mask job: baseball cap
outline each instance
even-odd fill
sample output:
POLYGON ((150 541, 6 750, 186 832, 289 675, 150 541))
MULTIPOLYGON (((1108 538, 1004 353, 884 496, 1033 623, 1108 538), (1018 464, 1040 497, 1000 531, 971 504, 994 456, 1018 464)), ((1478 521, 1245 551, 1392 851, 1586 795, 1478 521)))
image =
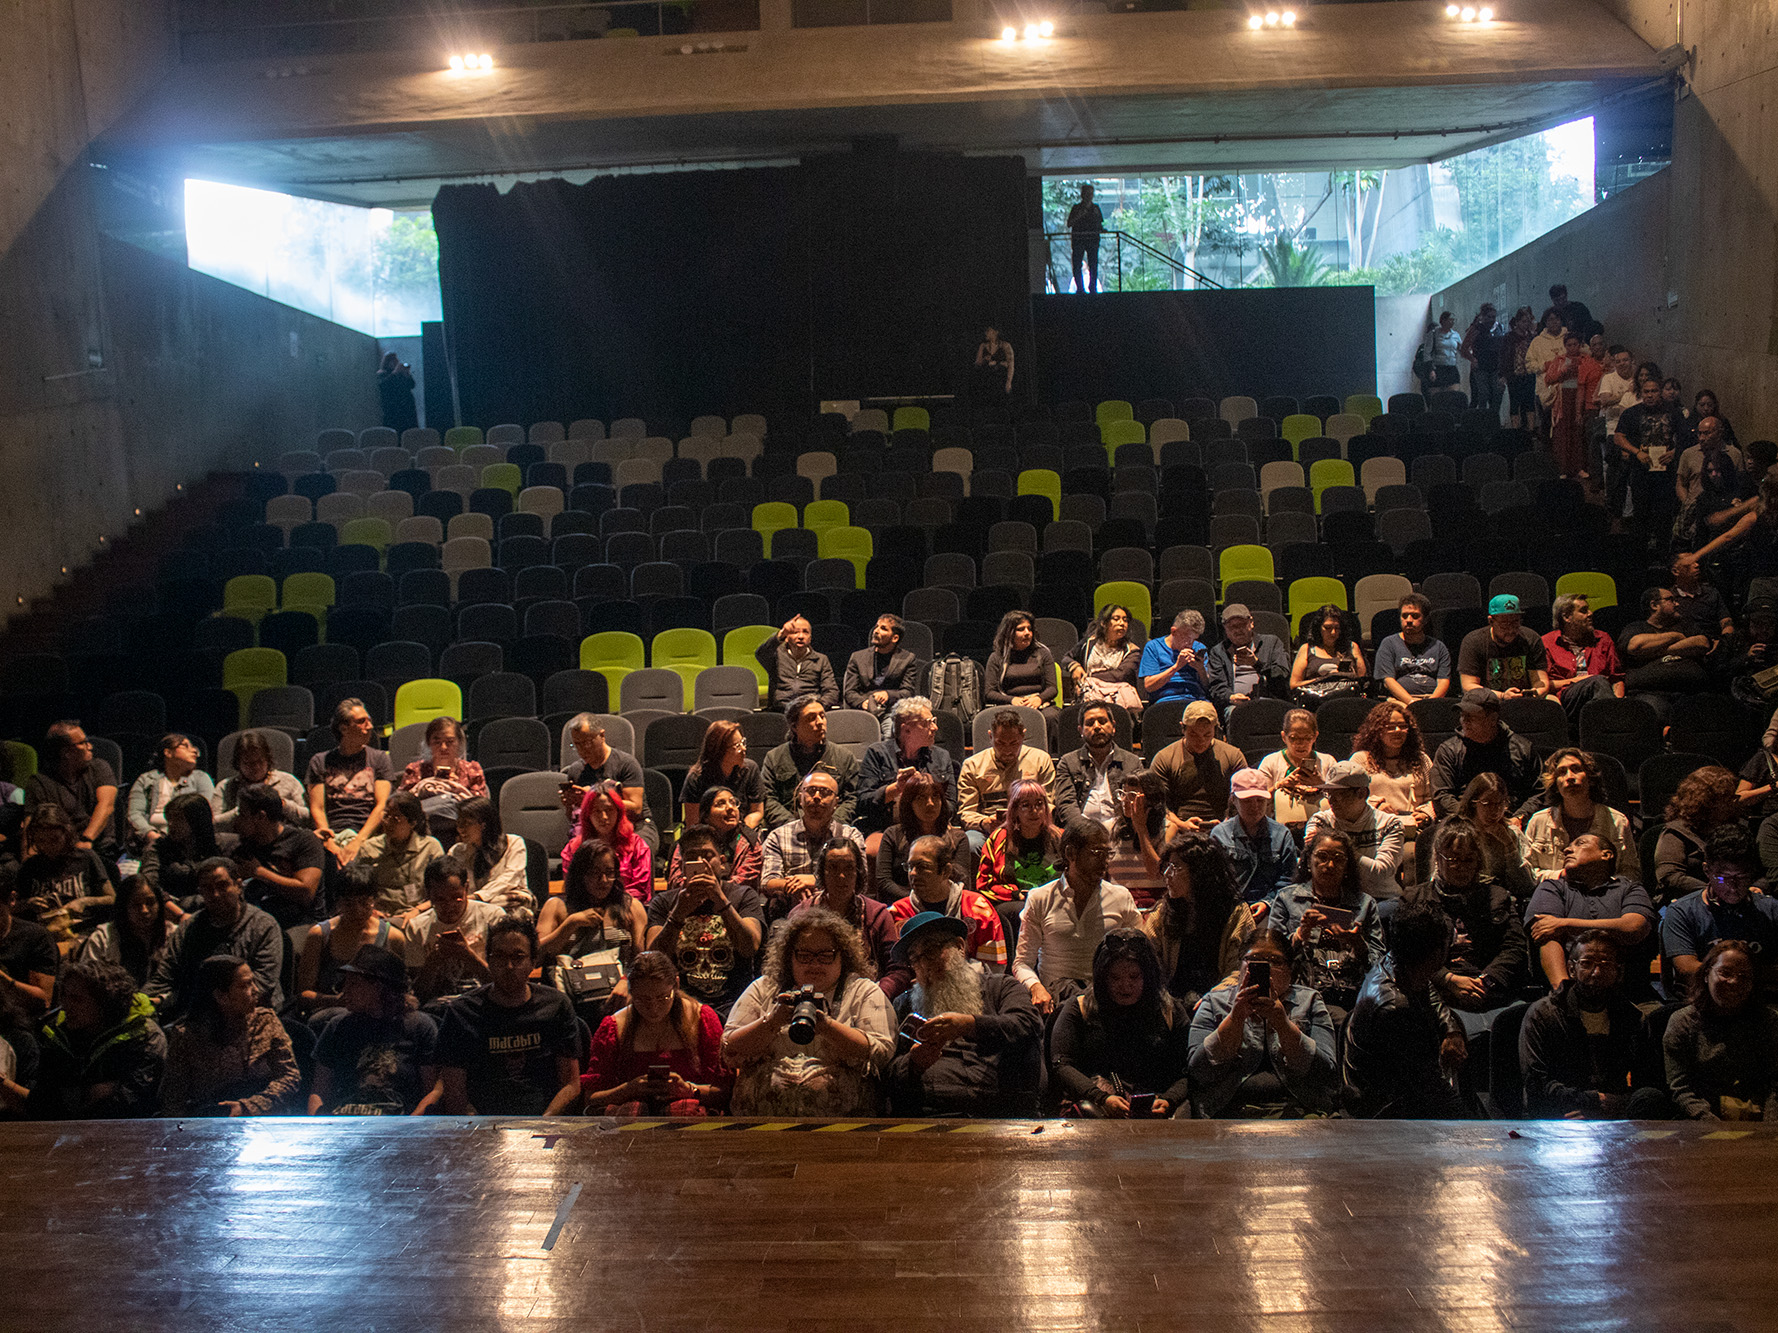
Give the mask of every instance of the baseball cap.
POLYGON ((391 952, 374 945, 363 945, 357 952, 351 961, 340 968, 342 972, 359 975, 391 991, 405 993, 409 984, 405 964, 391 952))
POLYGON ((1190 702, 1183 711, 1182 726, 1188 726, 1196 722, 1208 721, 1214 724, 1217 720, 1217 710, 1212 703, 1202 700, 1190 702))
POLYGON ((1368 791, 1371 783, 1371 777, 1364 764, 1349 760, 1332 764, 1318 790, 1350 789, 1368 791))
POLYGON ((1246 605, 1238 603, 1230 603, 1225 606, 1221 614, 1221 618, 1225 622, 1237 618, 1252 619, 1251 612, 1246 605))
POLYGON ((1518 597, 1510 594, 1501 594, 1493 597, 1489 602, 1488 611, 1489 616, 1506 615, 1516 615, 1521 614, 1521 606, 1518 597))
POLYGON ((902 925, 900 937, 892 949, 892 960, 898 964, 905 964, 907 960, 907 950, 912 940, 927 929, 932 928, 961 940, 967 938, 970 927, 964 921, 936 911, 923 911, 912 917, 902 925))
POLYGON ((1460 711, 1466 714, 1472 714, 1484 711, 1500 712, 1501 702, 1498 694, 1492 690, 1478 688, 1465 691, 1460 700, 1460 711))
POLYGON ((1268 797, 1272 794, 1270 784, 1264 775, 1256 769, 1244 768, 1235 772, 1230 778, 1231 792, 1236 799, 1260 796, 1268 797))

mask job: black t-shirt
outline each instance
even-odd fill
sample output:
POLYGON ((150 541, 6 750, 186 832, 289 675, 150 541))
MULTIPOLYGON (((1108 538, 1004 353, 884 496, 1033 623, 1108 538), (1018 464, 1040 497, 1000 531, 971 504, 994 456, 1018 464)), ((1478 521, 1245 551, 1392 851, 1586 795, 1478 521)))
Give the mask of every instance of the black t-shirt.
POLYGON ((325 787, 324 806, 329 825, 336 829, 360 829, 376 806, 375 783, 381 780, 393 784, 394 776, 391 761, 386 751, 366 747, 356 755, 347 758, 336 748, 312 757, 308 765, 306 787, 321 785, 325 787))
MULTIPOLYGON (((1660 406, 1651 409, 1637 402, 1619 415, 1617 431, 1636 448, 1650 451, 1652 461, 1670 473, 1676 470, 1678 462, 1676 450, 1684 442, 1685 421, 1676 408, 1660 406), (1662 456, 1655 450, 1665 450, 1664 461, 1662 456)), ((1625 460, 1632 466, 1641 466, 1637 459, 1625 460)))
POLYGON ((1472 675, 1480 678, 1483 688, 1498 691, 1514 689, 1528 690, 1532 688, 1531 670, 1547 670, 1547 653, 1540 639, 1522 628, 1516 641, 1503 646, 1495 641, 1490 629, 1482 628, 1465 635, 1460 646, 1458 669, 1460 675, 1472 675))
MULTIPOLYGON (((706 905, 681 925, 674 957, 680 972, 680 986, 723 1016, 755 977, 758 953, 746 959, 737 958, 723 915, 706 905)), ((757 889, 730 881, 723 886, 726 896, 741 917, 758 924, 764 939, 765 919, 764 901, 757 889)), ((647 906, 649 931, 665 926, 669 915, 682 890, 676 888, 656 893, 647 906)))
POLYGON ((16 981, 28 982, 31 973, 54 976, 59 972, 59 954, 46 929, 37 924, 14 917, 10 930, 0 942, 0 968, 16 981))
POLYGON ((35 898, 43 901, 42 911, 63 906, 77 898, 103 896, 110 888, 102 863, 92 850, 78 848, 53 863, 47 856, 34 855, 26 859, 18 872, 17 887, 19 909, 24 912, 35 898))
POLYGON ((715 773, 703 775, 694 770, 689 770, 680 790, 680 804, 696 806, 711 787, 728 786, 738 798, 743 816, 756 804, 763 805, 765 797, 764 786, 759 765, 751 759, 743 760, 741 767, 724 779, 715 773))
POLYGON ((614 781, 621 787, 638 788, 645 786, 644 771, 635 757, 614 747, 609 747, 606 761, 595 769, 577 758, 565 771, 566 775, 578 785, 589 786, 598 781, 614 781))
MULTIPOLYGON (((286 825, 271 843, 261 847, 242 841, 238 849, 238 855, 262 863, 281 876, 294 879, 301 870, 326 869, 327 853, 319 838, 308 830, 286 825)), ((307 909, 298 908, 282 889, 270 886, 249 873, 243 888, 247 900, 272 914, 285 927, 325 919, 326 903, 320 886, 307 909)))
POLYGON ((326 1114, 353 1115, 406 1115, 412 1112, 428 1090, 420 1073, 421 1067, 435 1065, 438 1028, 432 1016, 412 1011, 390 1020, 346 1012, 331 1020, 318 1038, 314 1056, 316 1066, 328 1069, 333 1076, 333 1098, 323 1109, 326 1114))
MULTIPOLYGON (((45 804, 57 804, 68 814, 79 836, 92 816, 97 806, 97 790, 101 787, 117 787, 117 780, 106 760, 92 759, 83 773, 70 785, 51 772, 42 769, 25 783, 25 806, 30 809, 45 804)), ((112 826, 106 825, 94 842, 104 847, 114 842, 112 826)))
POLYGON ((1657 658, 1643 661, 1638 665, 1627 648, 1631 640, 1642 635, 1683 631, 1683 626, 1674 626, 1667 630, 1656 629, 1646 619, 1626 625, 1618 641, 1619 655, 1626 667, 1625 686, 1629 692, 1680 693, 1703 691, 1708 684, 1708 673, 1700 660, 1695 658, 1657 658))
POLYGON ((466 1070, 469 1101, 478 1114, 542 1115, 561 1086, 554 1067, 556 1058, 578 1059, 581 1048, 572 1004, 562 992, 532 984, 529 999, 521 1006, 508 1007, 495 1002, 489 985, 453 1001, 446 1010, 438 1045, 438 1064, 466 1070))

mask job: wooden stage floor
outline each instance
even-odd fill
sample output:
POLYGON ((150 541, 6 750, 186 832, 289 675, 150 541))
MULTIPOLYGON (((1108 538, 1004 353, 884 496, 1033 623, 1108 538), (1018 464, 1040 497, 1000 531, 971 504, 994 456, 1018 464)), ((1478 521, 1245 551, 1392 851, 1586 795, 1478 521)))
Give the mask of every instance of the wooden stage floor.
POLYGON ((161 1121, 0 1126, 1 1242, 11 1276, 0 1302, 0 1329, 384 1329, 891 1330, 918 1333, 1067 1329, 1490 1330, 1770 1330, 1778 1326, 1773 1215, 1778 1196, 1778 1129, 1537 1123, 1076 1124, 1071 1122, 813 1123, 438 1120, 161 1121))

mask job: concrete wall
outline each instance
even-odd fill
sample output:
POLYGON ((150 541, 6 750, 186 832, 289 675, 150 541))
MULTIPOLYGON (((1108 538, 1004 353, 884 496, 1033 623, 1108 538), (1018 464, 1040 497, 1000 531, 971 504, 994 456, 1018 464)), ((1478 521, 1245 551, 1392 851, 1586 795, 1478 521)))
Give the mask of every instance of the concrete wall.
POLYGON ((375 425, 375 341, 278 305, 100 235, 85 147, 173 67, 174 52, 168 0, 0 0, 9 40, 0 49, 8 101, 0 128, 8 169, 0 179, 0 476, 0 620, 93 556, 102 537, 116 541, 133 519, 213 469, 269 459, 326 425, 375 425))

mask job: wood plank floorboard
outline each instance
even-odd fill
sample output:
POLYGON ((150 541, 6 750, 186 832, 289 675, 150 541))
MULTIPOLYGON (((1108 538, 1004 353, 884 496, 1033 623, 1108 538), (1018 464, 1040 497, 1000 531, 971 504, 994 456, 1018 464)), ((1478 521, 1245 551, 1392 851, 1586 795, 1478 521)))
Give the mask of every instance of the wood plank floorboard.
POLYGON ((1707 1126, 1319 1122, 1286 1125, 1031 1123, 669 1126, 597 1119, 548 1121, 424 1120, 159 1121, 0 1126, 0 1245, 16 1259, 0 1302, 3 1329, 714 1330, 724 1333, 975 1333, 990 1330, 1184 1330, 1344 1333, 1656 1330, 1738 1333, 1778 1329, 1778 1256, 1770 1225, 1778 1193, 1778 1126, 1724 1134, 1707 1126))

